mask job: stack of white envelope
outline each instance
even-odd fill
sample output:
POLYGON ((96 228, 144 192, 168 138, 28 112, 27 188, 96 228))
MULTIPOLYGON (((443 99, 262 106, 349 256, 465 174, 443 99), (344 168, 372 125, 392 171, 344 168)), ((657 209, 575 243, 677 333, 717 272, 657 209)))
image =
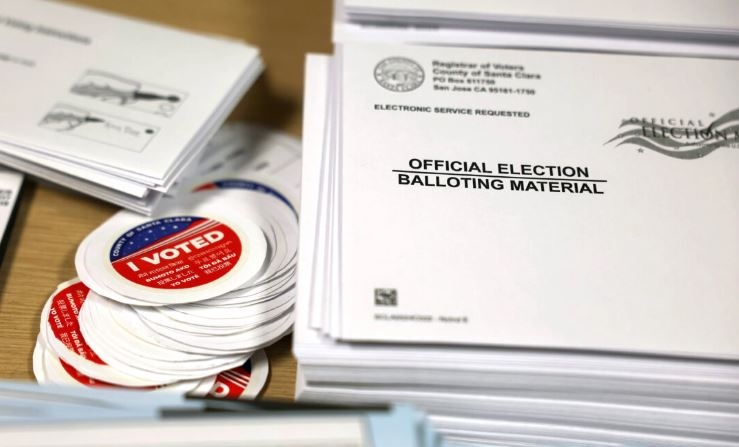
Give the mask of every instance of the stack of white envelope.
POLYGON ((264 68, 258 50, 241 42, 203 36, 72 6, 49 2, 23 2, 1 2, 0 7, 0 40, 4 43, 0 58, 0 81, 4 92, 0 100, 0 163, 142 213, 149 213, 163 194, 169 191, 188 165, 194 160, 264 68))
POLYGON ((739 89, 739 62, 723 60, 373 44, 343 44, 333 57, 310 55, 307 61, 297 316, 293 348, 299 364, 297 397, 302 400, 360 403, 409 401, 428 411, 435 426, 450 440, 494 445, 661 446, 739 446, 739 258, 739 89))
POLYGON ((334 39, 338 41, 362 40, 514 48, 685 55, 739 58, 739 4, 731 0, 698 1, 694 0, 661 0, 645 3, 633 0, 606 3, 564 0, 484 0, 459 0, 452 2, 440 0, 338 0, 335 11, 334 39))

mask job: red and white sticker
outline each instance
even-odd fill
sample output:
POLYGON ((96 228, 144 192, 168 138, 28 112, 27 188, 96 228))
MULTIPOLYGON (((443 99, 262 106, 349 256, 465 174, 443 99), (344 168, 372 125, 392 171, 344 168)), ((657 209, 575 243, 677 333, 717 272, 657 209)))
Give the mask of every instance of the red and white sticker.
POLYGON ((89 292, 89 288, 80 281, 70 281, 55 292, 50 299, 48 313, 45 317, 54 338, 59 341, 70 351, 91 362, 101 365, 106 365, 86 343, 80 330, 79 321, 79 311, 89 292))
POLYGON ((151 221, 136 227, 124 233, 116 240, 111 249, 109 257, 114 269, 122 276, 135 284, 156 289, 185 289, 208 284, 222 277, 233 269, 238 263, 243 251, 241 240, 234 230, 224 223, 211 219, 189 216, 176 216, 151 221))
POLYGON ((241 366, 219 373, 215 378, 215 383, 207 396, 217 398, 247 400, 253 399, 257 396, 266 383, 269 371, 268 361, 264 350, 258 350, 241 366))
POLYGON ((243 249, 239 236, 227 225, 212 219, 188 216, 179 216, 154 220, 138 226, 123 234, 116 240, 110 252, 110 260, 116 272, 133 283, 143 286, 158 289, 186 289, 208 284, 222 277, 233 269, 241 257, 243 249))
MULTIPOLYGON (((82 276, 91 276, 106 289, 98 291, 112 299, 117 299, 121 296, 152 305, 176 304, 206 300, 223 294, 239 287, 260 272, 267 256, 267 242, 260 226, 243 216, 236 217, 234 210, 211 213, 209 209, 198 209, 208 214, 174 214, 149 220, 126 212, 116 215, 93 232, 84 245, 84 251, 76 262, 82 276), (108 290, 115 293, 106 294, 108 290)), ((227 208, 228 203, 217 208, 227 208)))

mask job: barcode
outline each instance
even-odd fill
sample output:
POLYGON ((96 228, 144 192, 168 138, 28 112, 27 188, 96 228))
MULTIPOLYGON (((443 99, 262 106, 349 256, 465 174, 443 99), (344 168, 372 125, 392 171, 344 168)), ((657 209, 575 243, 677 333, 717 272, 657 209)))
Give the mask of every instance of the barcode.
POLYGON ((375 305, 386 306, 397 306, 397 290, 393 288, 375 288, 374 291, 374 295, 375 305))

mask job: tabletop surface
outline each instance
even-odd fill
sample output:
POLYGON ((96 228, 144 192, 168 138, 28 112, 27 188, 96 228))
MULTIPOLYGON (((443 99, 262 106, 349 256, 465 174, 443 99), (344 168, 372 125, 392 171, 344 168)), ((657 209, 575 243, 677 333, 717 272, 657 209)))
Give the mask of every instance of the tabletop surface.
MULTIPOLYGON (((266 64, 266 70, 236 108, 229 119, 257 122, 299 137, 301 132, 304 57, 307 52, 331 53, 331 0, 222 0, 211 2, 196 0, 75 0, 74 3, 197 32, 238 38, 258 47, 266 64)), ((43 304, 58 284, 76 276, 73 259, 77 246, 86 235, 119 209, 102 201, 30 179, 26 184, 8 248, 0 267, 0 338, 3 344, 0 350, 0 378, 33 380, 31 356, 39 326, 39 317, 43 304)), ((271 375, 263 396, 268 398, 293 399, 296 363, 291 353, 291 337, 287 336, 266 350, 270 363, 271 375)))

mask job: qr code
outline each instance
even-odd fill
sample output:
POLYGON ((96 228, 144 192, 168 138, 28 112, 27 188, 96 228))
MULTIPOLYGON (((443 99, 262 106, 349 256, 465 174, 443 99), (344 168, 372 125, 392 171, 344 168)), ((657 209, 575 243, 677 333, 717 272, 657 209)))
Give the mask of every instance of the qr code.
POLYGON ((397 306, 397 290, 392 288, 375 288, 374 291, 374 299, 375 305, 386 306, 397 306))

